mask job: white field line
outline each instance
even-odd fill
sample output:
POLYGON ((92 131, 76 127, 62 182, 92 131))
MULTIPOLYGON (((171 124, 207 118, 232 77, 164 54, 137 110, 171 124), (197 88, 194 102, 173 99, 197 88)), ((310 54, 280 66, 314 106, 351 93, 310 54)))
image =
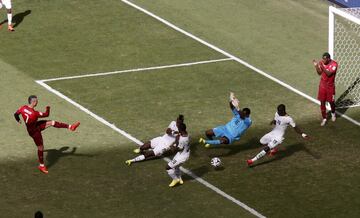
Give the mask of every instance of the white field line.
POLYGON ((143 68, 130 69, 126 70, 116 71, 110 72, 96 73, 88 74, 73 76, 62 77, 47 79, 41 80, 39 81, 46 82, 56 81, 63 80, 76 79, 89 77, 104 76, 118 74, 133 72, 148 71, 153 70, 166 69, 171 68, 184 67, 196 65, 206 64, 220 62, 232 60, 232 58, 224 58, 222 59, 218 59, 202 61, 184 63, 178 64, 168 65, 158 66, 143 68))
MULTIPOLYGON (((124 136, 139 145, 144 143, 134 137, 123 130, 117 127, 103 118, 92 112, 88 109, 71 99, 57 90, 48 85, 42 80, 37 80, 36 82, 43 87, 54 94, 68 102, 97 120, 102 123, 124 136)), ((188 175, 197 181, 218 194, 238 205, 246 210, 255 216, 261 218, 266 218, 264 216, 252 208, 226 193, 221 190, 203 179, 199 177, 189 170, 185 168, 181 167, 181 171, 188 175)), ((163 159, 168 162, 171 160, 168 158, 163 159)))
MULTIPOLYGON (((297 89, 282 81, 259 69, 254 66, 235 56, 225 51, 214 45, 209 43, 198 37, 186 31, 164 19, 145 9, 127 0, 122 0, 122 2, 150 16, 168 26, 179 32, 180 32, 189 37, 197 41, 218 52, 238 62, 252 70, 279 84, 286 88, 311 101, 319 105, 320 105, 320 102, 316 99, 308 95, 297 89)), ((344 114, 337 111, 336 112, 337 114, 342 117, 346 119, 354 124, 358 126, 360 126, 360 122, 355 120, 344 114)), ((330 107, 327 107, 328 110, 330 110, 330 107)))

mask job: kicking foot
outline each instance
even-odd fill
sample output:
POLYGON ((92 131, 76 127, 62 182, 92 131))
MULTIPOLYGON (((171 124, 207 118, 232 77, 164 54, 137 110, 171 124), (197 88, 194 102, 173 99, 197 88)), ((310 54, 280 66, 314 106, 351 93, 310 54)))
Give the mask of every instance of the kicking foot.
POLYGON ((136 148, 138 149, 134 149, 133 152, 137 154, 139 154, 141 152, 140 148, 136 148))
POLYGON ((172 181, 169 185, 169 187, 173 187, 179 183, 180 183, 180 180, 179 179, 176 179, 172 180, 172 181))
POLYGON ((209 144, 205 144, 204 147, 206 148, 210 148, 212 146, 209 144))
POLYGON ((327 121, 327 119, 323 119, 320 125, 323 126, 325 126, 327 121))
POLYGON ((80 123, 81 122, 77 122, 75 123, 70 125, 69 127, 70 131, 74 131, 79 127, 80 123))
POLYGON ((129 166, 134 162, 131 160, 126 160, 125 163, 125 164, 129 166))
POLYGON ((182 178, 179 178, 179 184, 182 185, 184 184, 184 180, 183 182, 182 178))
POLYGON ((247 165, 250 166, 254 163, 253 162, 250 158, 248 161, 247 159, 247 165))
POLYGON ((205 144, 206 142, 204 138, 200 138, 199 141, 200 144, 205 144))
POLYGON ((44 166, 39 165, 38 168, 42 173, 47 174, 48 174, 48 170, 47 170, 46 166, 42 165, 44 166))
POLYGON ((15 31, 15 30, 12 25, 8 25, 8 31, 12 32, 15 31))

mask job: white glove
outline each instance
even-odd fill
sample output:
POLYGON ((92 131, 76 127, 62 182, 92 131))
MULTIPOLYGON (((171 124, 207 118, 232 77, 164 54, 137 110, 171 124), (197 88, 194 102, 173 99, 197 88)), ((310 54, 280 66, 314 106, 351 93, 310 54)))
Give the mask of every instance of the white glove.
POLYGON ((238 110, 240 110, 239 104, 239 100, 236 98, 231 101, 231 102, 234 107, 238 110))
POLYGON ((230 101, 232 101, 236 98, 233 92, 230 92, 230 101))

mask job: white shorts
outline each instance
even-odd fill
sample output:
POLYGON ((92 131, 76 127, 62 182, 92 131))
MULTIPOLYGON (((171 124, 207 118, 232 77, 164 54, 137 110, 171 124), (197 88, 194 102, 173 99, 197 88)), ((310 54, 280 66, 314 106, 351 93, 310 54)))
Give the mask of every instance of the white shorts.
POLYGON ((1 2, 5 7, 7 9, 11 9, 12 8, 11 1, 12 0, 0 0, 0 4, 1 2))
POLYGON ((281 144, 284 139, 283 137, 278 135, 278 134, 271 132, 270 132, 266 134, 260 139, 260 143, 264 145, 268 145, 270 149, 272 149, 278 145, 281 144))
POLYGON ((168 164, 169 167, 173 169, 174 168, 179 167, 189 159, 190 154, 188 153, 183 154, 179 152, 174 156, 174 157, 168 164))
POLYGON ((170 146, 173 142, 169 140, 167 140, 162 137, 157 137, 151 140, 150 141, 151 148, 152 148, 155 155, 156 156, 160 156, 168 150, 169 150, 170 146))

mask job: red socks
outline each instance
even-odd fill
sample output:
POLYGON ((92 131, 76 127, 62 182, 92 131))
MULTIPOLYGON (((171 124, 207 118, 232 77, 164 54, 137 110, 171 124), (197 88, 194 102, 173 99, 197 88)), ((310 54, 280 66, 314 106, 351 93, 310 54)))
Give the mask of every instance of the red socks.
POLYGON ((40 164, 44 164, 43 155, 43 150, 38 149, 38 156, 39 162, 40 164))
POLYGON ((55 121, 54 126, 56 128, 69 128, 69 125, 67 124, 55 121))
POLYGON ((325 102, 321 102, 320 108, 321 110, 322 118, 325 119, 327 118, 326 109, 325 102))

